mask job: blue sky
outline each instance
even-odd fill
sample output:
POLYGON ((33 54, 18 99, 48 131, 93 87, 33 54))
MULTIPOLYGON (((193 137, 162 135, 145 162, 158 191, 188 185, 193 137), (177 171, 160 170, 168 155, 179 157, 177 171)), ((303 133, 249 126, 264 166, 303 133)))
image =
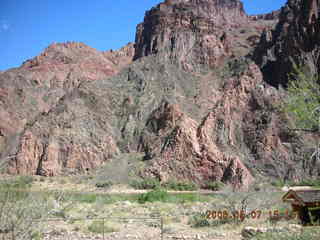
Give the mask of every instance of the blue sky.
MULTIPOLYGON (((57 0, 1 0, 0 13, 0 70, 4 70, 12 67, 18 67, 24 61, 40 54, 43 49, 53 42, 79 41, 84 43, 99 50, 117 49, 129 42, 134 41, 136 25, 143 20, 145 11, 162 1, 160 0, 118 0, 114 1, 110 0, 57 0)), ((255 0, 243 0, 247 14, 255 14, 268 12, 279 8, 285 4, 286 0, 271 0, 267 1, 255 0)))

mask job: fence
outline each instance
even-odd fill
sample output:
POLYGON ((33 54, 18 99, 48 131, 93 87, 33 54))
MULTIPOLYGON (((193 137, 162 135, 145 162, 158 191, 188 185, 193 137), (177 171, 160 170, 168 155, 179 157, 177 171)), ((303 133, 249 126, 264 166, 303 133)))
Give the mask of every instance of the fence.
POLYGON ((27 230, 23 233, 20 228, 19 230, 12 228, 4 230, 0 230, 0 240, 18 240, 22 239, 64 240, 102 240, 121 239, 125 240, 138 239, 149 239, 155 240, 159 239, 164 240, 163 219, 159 217, 151 218, 139 218, 105 217, 103 218, 70 218, 66 219, 62 218, 52 218, 40 221, 35 220, 32 224, 32 231, 27 230), (137 230, 139 227, 139 233, 137 230))
POLYGON ((165 218, 161 217, 113 217, 89 218, 52 218, 39 221, 37 220, 32 222, 32 232, 28 231, 22 232, 16 229, 0 230, 0 240, 166 240, 188 240, 211 239, 225 239, 226 235, 217 234, 216 232, 199 232, 187 233, 181 230, 173 233, 169 231, 170 227, 170 223, 166 223, 165 218))

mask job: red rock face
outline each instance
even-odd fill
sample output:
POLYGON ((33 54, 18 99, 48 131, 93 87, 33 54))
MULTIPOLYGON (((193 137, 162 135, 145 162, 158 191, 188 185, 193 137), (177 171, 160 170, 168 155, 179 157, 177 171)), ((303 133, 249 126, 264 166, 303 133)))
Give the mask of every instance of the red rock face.
POLYGON ((166 1, 147 12, 144 21, 144 22, 137 26, 135 59, 153 54, 162 54, 165 59, 173 61, 180 65, 184 70, 191 71, 198 70, 199 65, 213 67, 222 62, 224 58, 230 54, 227 35, 226 33, 232 29, 248 23, 248 18, 243 10, 243 6, 240 1, 234 0, 219 1, 205 0, 200 1, 192 0, 190 1, 166 1))
POLYGON ((76 42, 69 42, 67 43, 51 44, 41 55, 34 58, 23 63, 22 68, 30 71, 31 75, 30 78, 32 78, 39 84, 44 84, 50 88, 73 88, 78 86, 81 81, 90 81, 102 79, 116 74, 122 67, 131 62, 134 49, 133 44, 129 44, 118 51, 113 52, 113 51, 100 52, 82 43, 76 42), (44 80, 48 80, 45 83, 44 80))
POLYGON ((142 153, 147 166, 140 172, 141 176, 157 177, 162 181, 167 181, 171 178, 193 181, 203 185, 208 181, 222 181, 243 189, 248 188, 256 176, 264 175, 298 180, 310 169, 320 172, 320 168, 309 166, 301 160, 306 152, 301 138, 289 133, 286 128, 285 117, 274 107, 282 100, 280 92, 266 83, 259 68, 250 59, 262 31, 271 28, 277 21, 277 14, 249 17, 244 13, 242 3, 236 0, 167 0, 147 12, 143 23, 138 26, 135 45, 130 44, 117 51, 100 52, 81 43, 52 44, 39 56, 26 62, 19 68, 0 73, 0 149, 1 157, 13 156, 8 164, 8 172, 16 174, 37 174, 47 176, 80 172, 97 167, 119 156, 142 153))
MULTIPOLYGON (((104 158, 97 158, 94 153, 77 144, 73 144, 71 138, 63 144, 59 138, 65 138, 56 124, 52 122, 52 129, 48 133, 41 122, 44 115, 54 119, 51 113, 66 99, 68 95, 77 89, 83 84, 93 81, 98 81, 110 77, 118 72, 132 61, 134 50, 133 44, 129 44, 118 51, 112 51, 100 52, 82 43, 70 42, 49 45, 41 55, 27 61, 19 68, 6 71, 0 75, 0 122, 0 151, 4 158, 8 153, 17 157, 11 159, 8 170, 10 173, 23 174, 38 174, 49 176, 60 174, 63 169, 80 169, 93 168, 99 166, 104 158), (58 139, 52 139, 55 131, 58 139)), ((110 153, 117 150, 112 140, 104 136, 97 140, 110 145, 114 150, 110 149, 110 153)))
MULTIPOLYGON (((262 75, 259 69, 255 64, 250 64, 247 71, 238 78, 231 78, 221 90, 216 93, 214 108, 205 116, 201 122, 196 121, 181 111, 177 105, 171 105, 165 102, 154 112, 149 120, 147 125, 152 134, 146 134, 142 137, 139 148, 140 151, 145 151, 147 158, 154 159, 153 165, 146 170, 142 175, 149 176, 157 176, 162 182, 174 177, 181 180, 191 179, 201 185, 209 181, 220 181, 231 183, 240 188, 246 188, 252 183, 254 179, 250 171, 242 162, 247 160, 241 153, 241 147, 243 139, 239 139, 238 135, 242 135, 247 123, 243 123, 247 117, 247 113, 252 117, 258 116, 251 109, 250 104, 253 92, 258 91, 257 85, 263 84, 262 75)), ((272 142, 265 145, 271 146, 272 142)), ((268 134, 264 136, 268 139, 268 134)))

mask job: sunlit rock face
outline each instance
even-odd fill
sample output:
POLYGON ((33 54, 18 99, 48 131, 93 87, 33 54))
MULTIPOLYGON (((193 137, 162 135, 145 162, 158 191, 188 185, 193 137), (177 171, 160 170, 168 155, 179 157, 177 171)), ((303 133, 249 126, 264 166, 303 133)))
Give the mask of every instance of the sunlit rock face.
POLYGON ((230 46, 229 38, 227 33, 240 26, 248 23, 248 18, 243 9, 242 3, 237 0, 225 0, 221 1, 215 0, 192 0, 188 1, 166 1, 156 6, 146 13, 144 22, 137 26, 136 40, 135 59, 153 54, 160 54, 165 60, 169 60, 174 62, 181 66, 184 70, 191 71, 198 71, 200 66, 205 66, 214 67, 221 63, 225 57, 231 54, 229 50, 230 46))
MULTIPOLYGON (((281 30, 287 20, 300 31, 302 27, 292 19, 302 20, 284 9, 280 12, 280 20, 275 30, 271 31, 278 21, 279 12, 247 17, 239 0, 167 0, 146 12, 145 20, 137 26, 136 41, 116 51, 99 51, 83 44, 74 42, 52 44, 40 55, 27 61, 20 67, 0 73, 0 158, 8 160, 7 172, 14 174, 36 174, 46 176, 80 173, 120 160, 126 162, 126 169, 136 169, 139 176, 157 178, 164 182, 173 179, 195 182, 202 186, 211 181, 221 181, 246 190, 254 180, 262 176, 298 180, 307 175, 315 175, 320 172, 318 165, 303 160, 309 150, 304 143, 316 140, 309 136, 308 141, 287 130, 287 118, 276 108, 284 95, 270 84, 269 79, 264 77, 259 67, 252 60, 252 55, 261 57, 261 65, 264 72, 270 61, 282 61, 287 56, 269 58, 269 53, 276 53, 278 48, 273 46, 274 41, 286 51, 276 34, 287 36, 281 30), (133 165, 137 155, 142 156, 141 161, 133 165)), ((309 5, 312 13, 305 23, 315 28, 306 28, 303 36, 310 36, 311 46, 317 45, 317 26, 312 20, 317 17, 316 2, 309 5)), ((296 5, 289 1, 288 8, 302 10, 296 5)), ((298 54, 305 50, 302 45, 297 45, 298 54)), ((288 27, 288 34, 295 31, 295 27, 288 27)), ((111 174, 118 175, 116 169, 111 174)))

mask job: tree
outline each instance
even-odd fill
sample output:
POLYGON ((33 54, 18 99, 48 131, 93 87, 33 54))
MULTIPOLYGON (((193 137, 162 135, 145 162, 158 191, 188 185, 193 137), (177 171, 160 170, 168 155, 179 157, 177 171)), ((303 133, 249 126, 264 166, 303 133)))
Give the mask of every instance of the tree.
POLYGON ((293 118, 295 126, 296 127, 291 130, 295 130, 311 132, 319 132, 320 116, 320 92, 319 77, 317 74, 313 75, 307 72, 307 70, 300 67, 300 68, 295 65, 294 72, 290 75, 290 79, 288 85, 288 95, 285 101, 283 106, 283 110, 287 113, 293 118))
MULTIPOLYGON (((318 74, 312 74, 312 71, 308 71, 307 68, 298 67, 294 63, 294 72, 290 75, 290 79, 288 85, 288 93, 287 97, 284 102, 283 106, 283 110, 294 120, 294 126, 291 130, 297 131, 301 131, 313 133, 317 133, 319 136, 320 130, 320 90, 319 79, 320 79, 318 74)), ((310 157, 310 163, 314 166, 320 164, 320 140, 313 153, 310 157)), ((314 167, 310 169, 310 175, 313 176, 313 172, 318 168, 314 167)))

